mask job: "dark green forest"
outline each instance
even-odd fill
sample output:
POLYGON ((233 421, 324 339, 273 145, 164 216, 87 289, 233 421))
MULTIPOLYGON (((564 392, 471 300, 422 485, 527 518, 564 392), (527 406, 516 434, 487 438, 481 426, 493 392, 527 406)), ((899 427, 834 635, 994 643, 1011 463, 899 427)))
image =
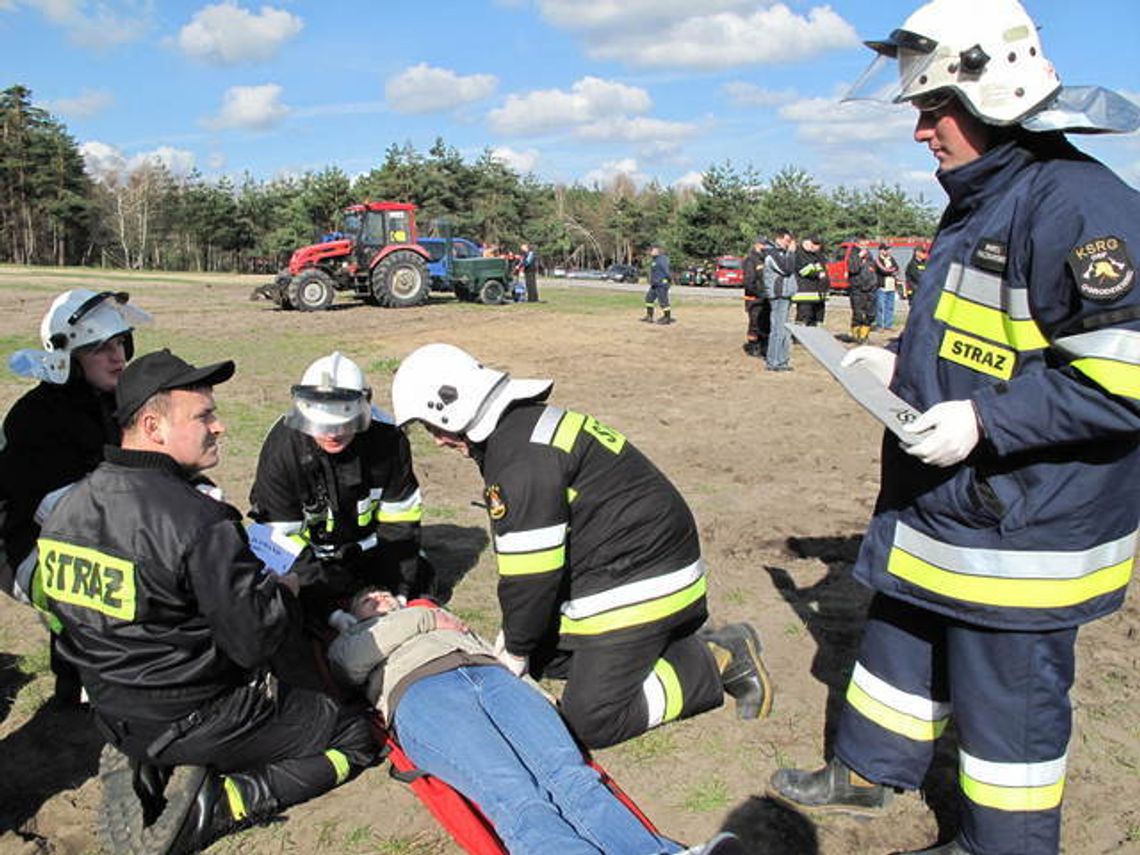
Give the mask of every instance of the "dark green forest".
POLYGON ((724 254, 744 254, 753 237, 783 225, 800 234, 818 234, 829 244, 846 238, 933 234, 937 214, 930 202, 894 186, 825 189, 803 170, 791 164, 770 176, 727 162, 707 166, 700 189, 680 189, 651 183, 641 188, 622 176, 605 186, 555 185, 515 172, 493 157, 489 148, 471 162, 440 138, 424 153, 407 143, 389 145, 381 163, 354 179, 335 166, 296 177, 263 180, 246 173, 239 179, 173 174, 157 160, 96 178, 86 173, 78 145, 63 123, 34 103, 31 90, 16 84, 0 93, 0 262, 43 265, 83 265, 139 269, 269 273, 284 264, 293 249, 337 228, 339 212, 345 205, 374 199, 415 202, 420 233, 430 233, 432 222, 447 217, 455 233, 511 251, 524 241, 537 245, 546 264, 591 267, 639 260, 651 241, 662 240, 678 263, 692 263, 724 254))

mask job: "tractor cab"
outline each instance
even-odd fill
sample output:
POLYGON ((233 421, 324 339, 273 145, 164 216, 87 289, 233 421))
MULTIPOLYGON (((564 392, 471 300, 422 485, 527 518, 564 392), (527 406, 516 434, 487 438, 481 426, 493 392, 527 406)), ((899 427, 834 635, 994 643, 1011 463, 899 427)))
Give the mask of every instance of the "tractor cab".
POLYGON ((354 239, 356 261, 359 268, 363 270, 370 269, 378 252, 388 246, 415 243, 414 204, 383 202, 352 206, 344 210, 344 232, 354 239))

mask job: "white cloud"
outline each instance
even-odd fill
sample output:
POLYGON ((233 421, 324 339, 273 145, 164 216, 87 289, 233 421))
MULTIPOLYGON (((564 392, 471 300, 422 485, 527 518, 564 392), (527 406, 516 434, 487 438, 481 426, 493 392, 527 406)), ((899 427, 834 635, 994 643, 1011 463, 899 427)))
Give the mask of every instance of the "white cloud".
POLYGON ((227 162, 226 157, 222 152, 212 152, 207 159, 207 167, 214 172, 221 172, 224 168, 227 162))
POLYGON ((218 130, 233 128, 252 130, 265 130, 278 123, 291 113, 291 108, 279 102, 283 87, 276 84, 265 84, 257 86, 234 86, 227 90, 223 97, 223 104, 219 115, 202 121, 207 127, 218 130))
POLYGON ((759 106, 764 107, 779 106, 796 100, 797 94, 792 88, 779 91, 769 90, 752 83, 741 81, 732 81, 722 85, 721 92, 734 103, 743 106, 759 106))
POLYGON ((638 185, 643 184, 649 179, 644 173, 640 172, 638 162, 633 158, 623 158, 618 160, 606 161, 601 166, 586 173, 582 182, 587 186, 598 185, 604 187, 620 176, 625 176, 638 185))
POLYGON ((712 70, 752 64, 798 61, 831 50, 858 45, 855 28, 827 5, 814 7, 799 15, 783 3, 757 5, 756 0, 704 0, 695 12, 693 3, 680 0, 622 2, 618 0, 543 0, 540 7, 552 24, 580 32, 592 57, 644 66, 712 70))
POLYGON ((495 147, 491 153, 492 158, 502 163, 516 172, 524 175, 534 171, 540 158, 540 153, 535 149, 527 149, 523 151, 517 151, 509 147, 495 147))
POLYGON ((871 142, 887 141, 894 142, 906 140, 914 125, 915 111, 907 106, 884 105, 868 102, 842 102, 828 98, 800 99, 779 109, 779 116, 795 126, 797 138, 816 145, 844 147, 871 142))
MULTIPOLYGON (((85 47, 102 49, 136 40, 144 35, 150 27, 153 13, 153 0, 120 0, 116 3, 105 0, 22 0, 22 5, 36 9, 51 23, 62 28, 72 42, 85 47)), ((18 4, 10 2, 4 7, 10 11, 18 4)))
POLYGON ((71 98, 61 98, 46 102, 44 106, 51 112, 67 118, 79 118, 92 116, 98 114, 114 103, 114 98, 110 91, 83 89, 78 96, 71 98))
POLYGON ((632 117, 623 117, 608 118, 582 125, 575 129, 574 135, 581 140, 595 142, 607 142, 660 143, 675 142, 692 137, 698 130, 696 124, 664 120, 640 116, 632 117))
POLYGON ((273 57, 285 43, 299 34, 303 27, 302 20, 289 12, 268 6, 262 6, 259 13, 255 14, 232 3, 221 3, 202 7, 179 32, 175 42, 186 55, 211 63, 223 65, 264 61, 273 57))
POLYGON ((678 189, 685 189, 698 190, 703 188, 703 172, 697 171, 690 171, 681 176, 673 182, 672 186, 678 189))
POLYGON ((569 92, 562 90, 538 90, 522 95, 510 95, 503 106, 490 111, 488 115, 489 124, 494 131, 507 134, 539 134, 633 114, 644 114, 652 105, 652 101, 645 89, 589 76, 574 83, 569 92))
POLYGON ((162 166, 174 176, 184 176, 190 173, 195 166, 195 155, 187 150, 164 146, 151 151, 138 153, 127 158, 119 148, 99 141, 87 141, 79 146, 80 153, 84 160, 85 168, 93 180, 104 183, 114 183, 144 166, 149 164, 162 166))
POLYGON ((461 76, 451 70, 429 66, 424 62, 406 69, 388 80, 385 87, 385 94, 391 108, 397 112, 411 114, 447 111, 471 102, 483 99, 493 94, 499 81, 494 75, 480 74, 461 76))

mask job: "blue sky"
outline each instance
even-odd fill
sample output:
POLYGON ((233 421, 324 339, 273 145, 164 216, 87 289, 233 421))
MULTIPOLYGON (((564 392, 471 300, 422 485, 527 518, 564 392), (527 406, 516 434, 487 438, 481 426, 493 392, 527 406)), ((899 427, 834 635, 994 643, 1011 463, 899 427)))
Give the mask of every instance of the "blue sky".
MULTIPOLYGON (((471 160, 487 148, 518 170, 554 182, 605 182, 619 173, 667 184, 690 182, 711 163, 751 164, 765 177, 787 165, 802 167, 827 187, 887 181, 941 200, 929 153, 910 139, 913 110, 837 104, 840 96, 872 58, 860 40, 885 36, 918 5, 912 0, 783 0, 441 0, 420 4, 380 0, 229 2, 159 2, 155 0, 0 0, 0 85, 24 84, 35 100, 61 118, 82 147, 91 171, 105 176, 156 156, 177 173, 196 168, 207 176, 252 174, 260 180, 337 165, 352 176, 379 165, 389 144, 409 142, 424 152, 439 135, 471 160)), ((1140 33, 1140 1, 1024 0, 1040 28, 1045 52, 1066 84, 1104 84, 1140 101, 1135 45, 1140 33)), ((1134 185, 1140 185, 1140 135, 1077 140, 1134 185)))

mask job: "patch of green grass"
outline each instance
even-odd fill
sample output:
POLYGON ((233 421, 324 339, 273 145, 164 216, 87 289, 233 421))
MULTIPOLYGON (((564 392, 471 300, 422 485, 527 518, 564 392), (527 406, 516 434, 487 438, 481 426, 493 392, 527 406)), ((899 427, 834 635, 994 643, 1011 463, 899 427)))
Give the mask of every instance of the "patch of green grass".
POLYGON ((1124 840, 1131 843, 1140 842, 1140 824, 1132 823, 1126 829, 1124 835, 1124 840))
POLYGON ((718 778, 713 778, 690 789, 684 799, 683 806, 686 810, 693 812, 709 812, 723 809, 727 806, 729 799, 728 789, 725 783, 718 778))
POLYGON ((338 841, 337 836, 339 822, 328 820, 324 820, 318 824, 316 844, 317 851, 326 850, 336 850, 338 841))
POLYGON ((734 605, 744 605, 747 601, 747 593, 744 589, 736 588, 727 592, 724 597, 727 602, 734 605))
POLYGON ((789 638, 799 638, 805 635, 807 631, 806 626, 801 622, 786 624, 783 629, 783 635, 789 638))
POLYGON ((343 846, 349 851, 363 851, 374 843, 375 833, 373 827, 369 824, 351 827, 343 836, 343 846))
POLYGON ((401 361, 398 357, 383 357, 372 360, 369 364, 366 373, 368 376, 393 375, 399 366, 401 361))
POLYGON ((47 675, 50 671, 50 646, 44 644, 31 652, 23 655, 19 659, 18 668, 21 673, 33 678, 43 675, 47 675))
POLYGON ((452 520, 457 519, 459 515, 459 511, 453 507, 444 505, 429 505, 425 506, 425 512, 424 523, 436 522, 442 520, 452 520))
POLYGON ((444 851, 444 845, 440 840, 420 835, 413 837, 390 837, 379 841, 379 848, 374 851, 379 855, 433 855, 444 851))
POLYGON ((668 729, 659 728, 648 731, 640 736, 623 744, 616 750, 624 758, 637 762, 642 762, 672 755, 677 749, 676 741, 672 732, 668 729))

